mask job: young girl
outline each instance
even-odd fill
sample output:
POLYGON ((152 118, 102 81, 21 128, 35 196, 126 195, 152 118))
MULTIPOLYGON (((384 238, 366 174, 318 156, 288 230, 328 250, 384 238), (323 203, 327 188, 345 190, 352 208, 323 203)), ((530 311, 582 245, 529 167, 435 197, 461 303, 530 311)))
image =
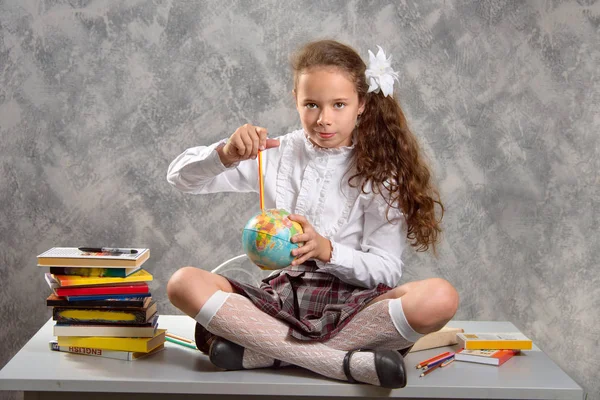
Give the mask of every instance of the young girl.
POLYGON ((291 266, 270 275, 258 288, 192 267, 180 268, 169 280, 167 290, 170 302, 197 321, 196 340, 199 348, 208 353, 213 364, 226 369, 256 368, 278 365, 281 361, 303 367, 331 378, 395 388, 405 387, 406 381, 403 359, 398 350, 407 349, 421 336, 440 329, 454 316, 458 303, 457 291, 444 279, 431 279, 399 285, 402 269, 401 255, 407 243, 423 251, 434 246, 441 231, 435 211, 436 204, 443 208, 415 138, 408 128, 404 115, 392 92, 397 73, 392 70, 381 48, 375 57, 371 52, 369 69, 352 48, 334 41, 318 41, 305 45, 293 60, 294 94, 302 128, 275 139, 267 138, 267 129, 247 124, 239 128, 228 138, 212 145, 190 148, 176 158, 168 169, 168 181, 181 191, 196 194, 219 192, 258 192, 257 153, 265 150, 264 208, 284 209, 293 213, 289 218, 300 223, 304 231, 291 239, 305 244, 292 252, 296 259, 291 266))

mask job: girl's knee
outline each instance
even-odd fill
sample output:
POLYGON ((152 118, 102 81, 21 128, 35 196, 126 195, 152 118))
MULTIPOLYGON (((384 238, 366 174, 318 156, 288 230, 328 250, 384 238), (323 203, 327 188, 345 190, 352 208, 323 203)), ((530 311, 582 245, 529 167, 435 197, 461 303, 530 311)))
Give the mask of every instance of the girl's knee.
POLYGON ((170 278, 167 284, 167 295, 169 299, 174 304, 180 296, 181 297, 189 288, 191 284, 192 286, 197 280, 198 275, 202 274, 203 271, 197 268, 189 266, 187 266, 177 270, 170 278))
POLYGON ((212 273, 198 268, 188 266, 178 270, 172 275, 167 284, 167 295, 171 303, 176 307, 190 315, 198 311, 207 300, 217 291, 233 292, 233 289, 229 281, 221 276, 212 273))
POLYGON ((445 319, 451 319, 455 314, 458 308, 459 302, 459 295, 456 289, 449 282, 444 279, 438 278, 432 278, 429 283, 429 291, 433 305, 437 310, 438 315, 445 319))

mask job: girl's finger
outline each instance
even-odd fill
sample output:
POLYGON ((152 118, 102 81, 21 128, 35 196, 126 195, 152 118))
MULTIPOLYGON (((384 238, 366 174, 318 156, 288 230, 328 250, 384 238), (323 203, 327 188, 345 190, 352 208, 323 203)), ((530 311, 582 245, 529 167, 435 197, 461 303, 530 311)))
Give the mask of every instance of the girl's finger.
POLYGON ((260 137, 256 130, 256 127, 250 127, 249 131, 249 135, 252 141, 252 152, 251 154, 252 158, 256 158, 259 150, 259 147, 260 137))
POLYGON ((280 146, 280 141, 277 139, 273 139, 267 138, 265 144, 266 142, 266 149, 267 149, 280 146))
POLYGON ((311 251, 310 247, 308 246, 303 246, 292 250, 292 255, 296 257, 301 256, 311 251))
POLYGON ((303 242, 305 243, 309 241, 310 239, 310 235, 306 233, 300 233, 302 234, 297 234, 292 237, 291 239, 292 243, 299 243, 303 242))
POLYGON ((248 157, 249 159, 252 154, 253 144, 252 140, 250 136, 249 130, 246 126, 245 128, 242 132, 241 138, 243 142, 245 147, 243 156, 247 159, 248 157))
POLYGON ((298 265, 302 264, 307 261, 310 257, 310 254, 306 254, 298 258, 298 257, 293 261, 292 265, 298 265))
POLYGON ((265 128, 260 127, 256 127, 256 132, 258 136, 258 147, 259 145, 258 150, 262 151, 266 149, 267 135, 267 129, 265 128))
POLYGON ((290 220, 300 223, 305 231, 308 226, 310 226, 310 224, 307 219, 303 216, 296 214, 292 214, 288 215, 288 217, 290 220))
POLYGON ((234 135, 231 140, 231 144, 233 148, 236 157, 240 157, 244 155, 245 150, 244 149, 244 144, 239 135, 234 135))

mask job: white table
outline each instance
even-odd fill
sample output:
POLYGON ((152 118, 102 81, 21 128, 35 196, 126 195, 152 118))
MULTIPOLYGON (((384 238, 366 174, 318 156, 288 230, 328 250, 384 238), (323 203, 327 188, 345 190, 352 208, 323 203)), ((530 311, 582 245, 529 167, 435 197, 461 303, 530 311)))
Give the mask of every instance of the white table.
MULTIPOLYGON (((390 390, 367 385, 339 382, 296 367, 240 371, 222 371, 213 366, 205 355, 198 351, 167 342, 165 350, 145 358, 131 362, 50 351, 47 342, 53 338, 52 327, 55 321, 49 320, 0 372, 0 390, 25 391, 25 399, 88 400, 119 398, 130 400, 163 398, 176 400, 205 398, 216 399, 263 399, 267 397, 293 399, 355 397, 450 398, 539 399, 583 399, 584 391, 547 356, 535 346, 533 350, 514 357, 501 367, 459 362, 420 378, 415 366, 418 362, 456 347, 446 347, 411 353, 406 358, 409 385, 402 389, 390 390)), ((517 332, 516 326, 509 322, 452 321, 449 326, 460 327, 473 332, 517 332)), ((186 316, 164 316, 159 317, 159 326, 184 337, 193 338, 195 321, 186 316)))

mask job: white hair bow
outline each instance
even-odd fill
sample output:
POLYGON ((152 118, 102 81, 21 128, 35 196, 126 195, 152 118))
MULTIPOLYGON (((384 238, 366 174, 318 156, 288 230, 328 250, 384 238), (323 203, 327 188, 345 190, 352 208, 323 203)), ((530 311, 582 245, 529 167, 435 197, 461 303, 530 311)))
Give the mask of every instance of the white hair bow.
POLYGON ((381 46, 377 46, 379 49, 376 56, 369 50, 369 66, 365 73, 367 81, 369 84, 368 93, 373 92, 377 93, 381 90, 385 96, 391 96, 393 93, 394 80, 398 80, 398 73, 391 68, 391 62, 392 56, 387 58, 381 46))

